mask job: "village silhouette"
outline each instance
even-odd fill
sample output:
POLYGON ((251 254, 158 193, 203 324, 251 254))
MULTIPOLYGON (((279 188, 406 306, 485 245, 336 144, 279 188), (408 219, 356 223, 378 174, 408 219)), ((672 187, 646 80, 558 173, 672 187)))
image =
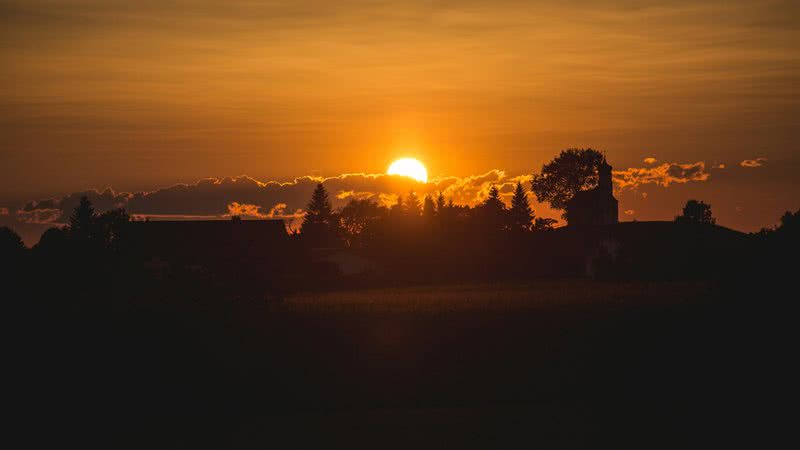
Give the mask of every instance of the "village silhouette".
POLYGON ((415 192, 400 193, 397 203, 388 208, 371 199, 351 199, 345 206, 334 211, 324 184, 318 184, 310 199, 300 228, 289 232, 282 220, 247 220, 234 215, 230 220, 132 220, 124 209, 97 212, 85 196, 74 209, 66 226, 49 228, 33 248, 27 250, 12 229, 2 230, 7 266, 19 270, 71 260, 145 280, 176 283, 214 280, 234 293, 253 298, 277 298, 293 290, 339 288, 440 282, 525 280, 558 277, 585 277, 595 279, 694 279, 730 273, 730 264, 741 264, 742 256, 768 241, 796 233, 798 213, 786 212, 779 227, 750 235, 715 224, 710 204, 690 199, 674 220, 619 222, 618 204, 613 191, 612 169, 603 153, 590 149, 568 149, 542 168, 528 187, 518 182, 509 206, 505 205, 494 185, 483 202, 473 207, 456 204, 442 194, 419 198, 415 192), (567 226, 555 227, 556 220, 536 216, 529 202, 528 192, 562 212, 567 226))
MULTIPOLYGON (((778 363, 770 356, 783 350, 776 304, 792 295, 800 237, 800 211, 785 213, 776 227, 748 234, 716 224, 710 204, 691 198, 671 221, 620 222, 610 166, 605 153, 590 149, 568 149, 543 166, 529 184, 518 183, 509 206, 494 186, 479 206, 459 205, 442 195, 420 197, 408 191, 390 208, 369 199, 355 199, 334 211, 324 183, 315 188, 299 230, 289 231, 282 220, 231 219, 194 221, 132 220, 125 210, 96 211, 86 197, 75 206, 67 225, 51 228, 29 249, 12 229, 0 228, 0 266, 27 328, 24 354, 31 355, 30 401, 55 417, 90 415, 98 433, 128 433, 130 448, 253 448, 267 442, 277 447, 361 446, 403 448, 438 447, 514 447, 534 433, 547 448, 717 446, 739 440, 731 428, 753 423, 759 400, 747 386, 755 381, 770 396, 778 363), (529 202, 529 194, 563 212, 564 227, 536 215, 529 202), (438 295, 455 297, 452 303, 427 306, 422 299, 438 295)), ((78 433, 72 423, 52 428, 65 436, 78 433)))

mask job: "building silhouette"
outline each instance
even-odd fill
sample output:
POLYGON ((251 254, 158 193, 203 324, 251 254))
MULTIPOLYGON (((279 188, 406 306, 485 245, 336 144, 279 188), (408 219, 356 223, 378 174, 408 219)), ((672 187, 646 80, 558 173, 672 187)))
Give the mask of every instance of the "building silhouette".
POLYGON ((268 278, 273 277, 281 270, 288 251, 289 238, 283 220, 196 220, 192 221, 143 221, 131 222, 130 238, 132 252, 137 260, 142 261, 146 268, 161 272, 197 272, 218 275, 227 273, 239 276, 249 275, 246 271, 251 271, 259 277, 268 278))
POLYGON ((566 210, 568 226, 603 225, 618 224, 618 201, 613 195, 612 167, 606 162, 605 156, 598 170, 598 185, 593 189, 579 192, 568 202, 566 210))

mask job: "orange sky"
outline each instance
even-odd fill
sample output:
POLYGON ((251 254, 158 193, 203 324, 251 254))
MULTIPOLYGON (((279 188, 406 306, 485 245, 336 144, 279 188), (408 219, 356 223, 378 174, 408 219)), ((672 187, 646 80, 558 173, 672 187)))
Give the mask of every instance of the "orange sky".
POLYGON ((689 195, 710 200, 721 223, 749 231, 775 222, 781 211, 800 207, 797 177, 800 103, 800 3, 794 1, 515 1, 229 1, 0 0, 0 203, 13 210, 12 202, 62 196, 77 190, 112 187, 117 191, 150 191, 177 183, 245 174, 262 181, 286 181, 302 175, 334 176, 352 172, 379 173, 397 156, 414 156, 425 162, 431 176, 475 176, 497 168, 513 176, 529 174, 563 148, 591 146, 606 151, 616 170, 650 167, 642 159, 654 156, 660 163, 706 163, 709 179, 663 186, 649 183, 647 200, 638 192, 620 193, 621 207, 640 219, 671 218, 689 195), (741 161, 767 158, 759 167, 741 167, 741 161))

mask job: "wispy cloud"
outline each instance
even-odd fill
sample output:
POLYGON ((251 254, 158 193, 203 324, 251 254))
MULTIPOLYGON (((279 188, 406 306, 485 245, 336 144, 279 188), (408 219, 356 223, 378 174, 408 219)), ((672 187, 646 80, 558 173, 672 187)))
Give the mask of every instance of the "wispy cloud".
POLYGON ((691 163, 664 163, 654 167, 638 168, 630 168, 623 170, 613 171, 614 180, 620 189, 635 189, 643 185, 649 184, 653 184, 667 188, 672 184, 682 184, 690 182, 704 182, 708 180, 710 175, 706 170, 706 164, 702 161, 691 163))
POLYGON ((264 212, 264 208, 261 205, 233 202, 227 205, 228 211, 227 213, 217 218, 227 218, 235 216, 247 219, 280 219, 284 220, 289 230, 293 230, 299 227, 301 221, 306 213, 301 209, 289 210, 286 203, 278 203, 271 207, 268 212, 264 212))
POLYGON ((22 223, 29 224, 37 224, 41 225, 46 224, 57 224, 65 222, 66 217, 63 211, 57 208, 37 208, 30 210, 20 210, 16 212, 16 220, 22 223))
POLYGON ((235 216, 257 218, 266 218, 267 214, 261 212, 262 207, 258 205, 250 204, 241 204, 237 202, 232 202, 227 206, 228 210, 227 216, 235 216))
POLYGON ((763 166, 767 159, 768 158, 758 157, 759 158, 743 160, 740 164, 741 167, 750 168, 755 168, 763 166))

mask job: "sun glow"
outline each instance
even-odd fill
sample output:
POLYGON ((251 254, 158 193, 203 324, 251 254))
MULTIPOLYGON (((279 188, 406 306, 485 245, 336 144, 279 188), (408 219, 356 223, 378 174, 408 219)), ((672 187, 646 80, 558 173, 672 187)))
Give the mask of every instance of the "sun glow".
POLYGON ((412 178, 420 182, 426 183, 428 179, 427 171, 424 165, 416 159, 412 158, 403 158, 393 162, 389 167, 386 174, 404 176, 412 178))

